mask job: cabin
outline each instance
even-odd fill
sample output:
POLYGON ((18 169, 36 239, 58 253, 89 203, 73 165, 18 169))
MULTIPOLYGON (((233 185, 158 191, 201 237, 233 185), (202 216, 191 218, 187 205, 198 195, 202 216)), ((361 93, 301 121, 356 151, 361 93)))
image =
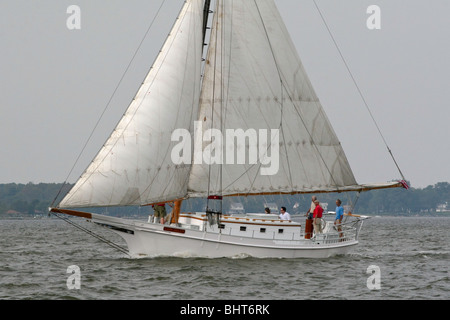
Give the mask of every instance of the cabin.
POLYGON ((269 219, 263 214, 255 214, 244 216, 222 216, 218 225, 209 226, 206 213, 197 212, 195 213, 181 213, 179 219, 179 226, 182 228, 201 231, 204 231, 207 225, 209 232, 235 236, 264 239, 285 240, 299 240, 303 238, 302 227, 300 223, 292 221, 284 221, 277 218, 269 219))

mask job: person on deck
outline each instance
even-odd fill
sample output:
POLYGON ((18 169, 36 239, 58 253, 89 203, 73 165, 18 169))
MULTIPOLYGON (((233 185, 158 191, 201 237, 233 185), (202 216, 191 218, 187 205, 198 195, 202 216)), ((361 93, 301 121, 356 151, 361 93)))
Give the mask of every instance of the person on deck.
POLYGON ((313 215, 315 207, 315 200, 317 200, 317 197, 316 196, 312 196, 312 201, 310 207, 307 212, 306 215, 308 218, 309 219, 313 219, 313 215))
POLYGON ((280 213, 281 212, 279 216, 280 220, 284 220, 289 221, 291 220, 290 214, 286 212, 286 208, 285 207, 281 207, 280 213))
POLYGON ((336 215, 334 224, 336 227, 339 234, 340 240, 341 242, 343 239, 342 226, 341 226, 344 214, 344 209, 341 204, 342 204, 341 200, 337 198, 336 203, 336 215))
POLYGON ((315 204, 315 208, 313 214, 313 220, 314 230, 316 235, 320 233, 322 233, 321 219, 322 219, 323 208, 320 205, 319 199, 318 201, 317 198, 314 202, 315 204))
POLYGON ((165 206, 165 203, 159 203, 161 204, 156 204, 152 206, 154 210, 154 217, 158 219, 159 217, 160 221, 158 221, 162 224, 165 224, 165 218, 167 214, 165 206))

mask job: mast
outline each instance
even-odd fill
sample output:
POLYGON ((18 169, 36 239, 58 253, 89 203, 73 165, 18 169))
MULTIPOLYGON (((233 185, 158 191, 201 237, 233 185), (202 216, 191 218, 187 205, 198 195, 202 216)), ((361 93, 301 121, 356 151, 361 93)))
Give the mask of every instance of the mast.
POLYGON ((204 10, 203 19, 203 43, 205 43, 206 37, 206 30, 208 29, 207 25, 209 18, 209 13, 211 13, 210 9, 211 1, 212 0, 205 0, 204 10))
MULTIPOLYGON (((202 29, 203 39, 203 47, 207 46, 206 45, 206 33, 208 29, 208 25, 209 15, 211 13, 210 8, 211 4, 211 0, 205 0, 203 15, 203 25, 202 29)), ((176 224, 178 223, 179 217, 181 210, 183 200, 178 200, 174 201, 174 207, 173 207, 171 223, 176 224)))

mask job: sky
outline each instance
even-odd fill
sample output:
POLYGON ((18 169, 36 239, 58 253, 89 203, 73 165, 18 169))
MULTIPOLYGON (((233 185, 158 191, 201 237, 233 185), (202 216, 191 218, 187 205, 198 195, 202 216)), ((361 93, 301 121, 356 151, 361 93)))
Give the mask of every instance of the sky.
MULTIPOLYGON (((152 63, 182 5, 183 0, 166 0, 160 13, 155 16, 163 0, 1 0, 0 5, 0 160, 0 183, 43 183, 75 182, 102 146, 133 98, 152 63), (69 29, 67 22, 74 16, 66 11, 73 4, 80 9, 80 29, 69 29), (120 86, 115 89, 130 64, 120 86), (139 46, 153 20, 149 33, 139 46), (89 143, 84 147, 95 127, 89 143)), ((275 0, 315 89, 345 151, 358 183, 383 182, 401 178, 384 142, 384 137, 405 177, 416 189, 442 182, 450 182, 450 111, 448 95, 450 87, 450 23, 448 19, 450 1, 446 0, 315 0, 344 58, 344 62, 321 17, 313 0, 275 0), (374 14, 366 12, 372 4, 380 8, 380 29, 369 29, 367 22, 374 14), (347 69, 347 64, 381 132, 381 136, 347 69)))

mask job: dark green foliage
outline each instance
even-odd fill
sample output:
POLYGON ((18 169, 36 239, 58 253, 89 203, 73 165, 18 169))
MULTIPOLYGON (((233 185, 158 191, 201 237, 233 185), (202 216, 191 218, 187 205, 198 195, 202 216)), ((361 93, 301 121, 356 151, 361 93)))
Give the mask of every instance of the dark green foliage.
MULTIPOLYGON (((340 198, 344 205, 356 202, 355 212, 362 214, 395 214, 399 215, 426 214, 434 213, 438 205, 446 202, 450 203, 450 184, 446 182, 440 182, 435 185, 422 188, 378 190, 362 193, 358 199, 356 193, 350 193, 316 194, 322 203, 328 203, 328 209, 334 212, 336 199, 340 198)), ((34 183, 22 184, 9 183, 11 184, 0 184, 0 215, 12 211, 30 215, 41 214, 46 214, 49 207, 61 189, 62 184, 48 183, 32 184, 34 183)), ((222 204, 222 211, 227 212, 230 207, 231 202, 238 202, 242 203, 247 213, 264 213, 264 204, 274 202, 280 207, 285 206, 291 214, 303 214, 307 211, 312 195, 281 195, 279 196, 257 196, 253 197, 225 198, 222 204), (297 203, 298 207, 294 208, 297 203)), ((128 208, 96 208, 89 212, 107 213, 111 215, 146 215, 152 212, 151 207, 145 207, 139 208, 132 207, 128 208)), ((206 199, 191 199, 183 202, 183 211, 205 211, 206 199)), ((59 196, 58 200, 70 189, 71 185, 65 184, 59 196)), ((209 206, 217 205, 213 203, 209 206)))
MULTIPOLYGON (((57 183, 49 184, 45 183, 35 184, 32 183, 24 184, 9 183, 11 184, 0 184, 0 214, 3 214, 9 211, 15 211, 24 214, 28 214, 32 215, 37 214, 43 214, 47 212, 48 208, 51 204, 61 188, 63 184, 55 184, 57 183)), ((63 189, 63 193, 67 192, 71 185, 65 185, 63 189)))

